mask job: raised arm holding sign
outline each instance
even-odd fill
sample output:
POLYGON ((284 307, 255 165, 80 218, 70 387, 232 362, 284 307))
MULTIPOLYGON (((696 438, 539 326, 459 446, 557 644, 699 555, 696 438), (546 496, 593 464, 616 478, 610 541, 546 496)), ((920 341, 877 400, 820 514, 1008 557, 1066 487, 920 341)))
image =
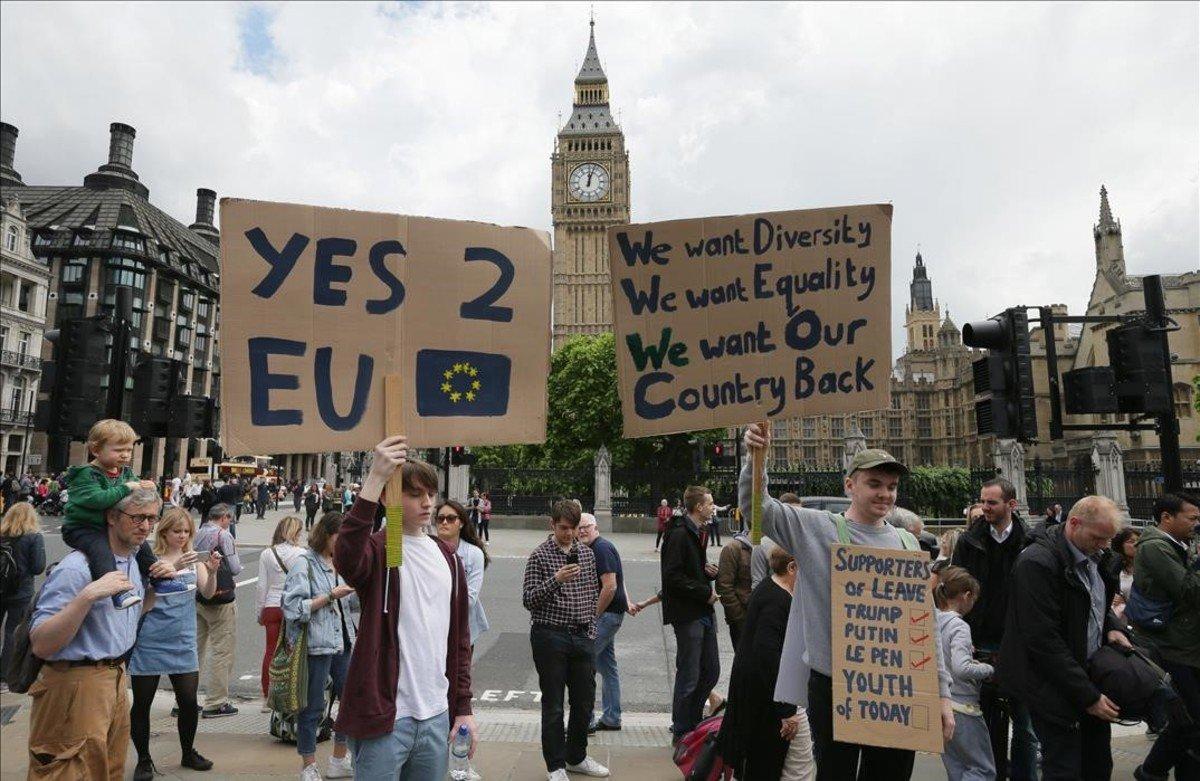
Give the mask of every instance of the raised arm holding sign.
MULTIPOLYGON (((907 644, 898 661, 920 663, 913 673, 897 670, 870 677, 857 677, 861 670, 851 670, 847 679, 847 623, 851 625, 850 636, 857 634, 859 623, 890 625, 891 614, 882 611, 895 606, 875 604, 849 623, 842 614, 834 616, 833 588, 845 578, 834 579, 835 552, 871 553, 878 560, 912 560, 928 567, 928 557, 905 555, 903 551, 917 549, 915 539, 884 521, 895 504, 898 480, 907 469, 883 450, 867 450, 856 454, 844 483, 852 504, 844 516, 783 504, 769 496, 764 468, 760 498, 764 533, 797 559, 798 576, 775 695, 776 700, 806 707, 822 776, 837 778, 909 778, 916 750, 940 751, 942 742, 953 734, 954 718, 949 699, 949 680, 935 632, 915 639, 904 633, 907 644), (926 649, 929 659, 908 658, 911 648, 926 649), (926 719, 921 722, 917 706, 925 708, 926 719), (835 643, 833 626, 840 629, 835 643)), ((880 601, 905 593, 920 607, 926 597, 914 593, 922 573, 905 571, 904 587, 881 585, 880 601)), ((754 497, 751 465, 746 464, 739 479, 739 501, 744 513, 750 513, 754 497)), ((768 428, 755 424, 747 428, 743 442, 752 451, 769 447, 768 428)), ((875 660, 878 665, 898 660, 886 648, 875 660)), ((932 601, 929 602, 929 624, 932 628, 932 601)), ((869 664, 872 652, 863 651, 869 664)), ((892 563, 892 572, 904 568, 892 563)))

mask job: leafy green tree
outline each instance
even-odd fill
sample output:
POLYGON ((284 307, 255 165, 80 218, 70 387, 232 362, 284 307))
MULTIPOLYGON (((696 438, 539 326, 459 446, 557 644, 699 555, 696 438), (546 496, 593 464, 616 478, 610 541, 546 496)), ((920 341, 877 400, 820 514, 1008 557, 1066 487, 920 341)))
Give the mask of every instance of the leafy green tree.
POLYGON ((565 342, 552 356, 548 388, 549 403, 546 442, 541 445, 522 445, 474 448, 478 467, 578 468, 591 466, 594 453, 602 445, 607 445, 617 468, 673 470, 692 469, 693 438, 704 448, 725 436, 722 430, 629 439, 624 438, 617 378, 614 335, 607 333, 598 335, 579 335, 565 342))

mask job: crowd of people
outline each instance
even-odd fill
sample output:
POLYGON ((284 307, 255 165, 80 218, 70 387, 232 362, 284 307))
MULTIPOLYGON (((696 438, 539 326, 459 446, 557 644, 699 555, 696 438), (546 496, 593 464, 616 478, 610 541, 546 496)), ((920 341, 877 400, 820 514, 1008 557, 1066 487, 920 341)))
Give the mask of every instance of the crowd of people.
MULTIPOLYGON (((549 781, 566 781, 569 773, 605 778, 610 771, 587 752, 591 734, 623 728, 617 640, 625 620, 657 604, 676 641, 670 725, 677 760, 697 735, 710 735, 721 767, 740 779, 908 779, 914 770, 915 752, 835 740, 829 552, 837 544, 931 553, 938 641, 935 645, 943 764, 948 779, 1102 779, 1112 777, 1111 723, 1145 720, 1157 737, 1135 777, 1140 780, 1197 778, 1200 701, 1200 576, 1195 549, 1200 499, 1183 493, 1158 499, 1152 524, 1135 531, 1106 497, 1086 496, 1065 511, 1052 506, 1035 526, 1019 515, 1014 487, 1001 477, 985 482, 964 524, 930 545, 918 518, 894 505, 905 466, 883 450, 855 454, 844 482, 850 506, 842 513, 805 508, 793 493, 773 497, 762 474, 762 541, 755 545, 739 522, 713 562, 708 559, 721 510, 749 519, 754 501, 751 460, 742 467, 735 508, 718 508, 706 486, 692 486, 657 510, 660 589, 640 602, 629 596, 619 550, 577 500, 557 500, 550 511, 548 536, 527 557, 521 589, 540 692, 542 754, 549 781), (718 602, 735 652, 726 694, 719 695, 718 602), (1129 697, 1130 665, 1161 673, 1144 699, 1129 697)), ((182 766, 202 771, 215 767, 195 746, 198 721, 238 713, 230 695, 237 618, 236 577, 243 569, 234 534, 239 515, 252 508, 260 517, 291 497, 295 512, 280 519, 259 559, 255 617, 264 630, 260 685, 273 734, 295 742, 301 781, 331 778, 479 779, 469 762, 478 741, 470 678, 475 645, 490 626, 480 598, 487 567, 491 500, 476 490, 463 502, 439 498, 438 475, 430 465, 409 458, 406 439, 393 436, 378 444, 364 482, 336 490, 320 481, 153 482, 139 479, 129 467, 135 434, 121 421, 100 421, 87 441, 91 461, 67 470, 62 539, 73 549, 49 572, 36 596, 33 583, 47 567, 37 508, 7 481, 0 533, 0 565, 12 561, 0 604, 3 639, 0 674, 33 694, 29 741, 31 776, 67 778, 119 777, 131 742, 136 752, 135 780, 150 781, 157 771, 150 749, 150 709, 164 675, 173 692, 182 766), (388 567, 382 506, 390 500, 403 506, 404 566, 388 567), (396 469, 403 487, 399 498, 383 494, 396 469), (462 741, 467 762, 451 765, 451 744, 462 741), (326 765, 317 762, 317 743, 332 737, 326 765), (42 661, 35 678, 26 675, 30 661, 42 661)), ((769 450, 769 431, 751 425, 743 438, 748 451, 769 450)))

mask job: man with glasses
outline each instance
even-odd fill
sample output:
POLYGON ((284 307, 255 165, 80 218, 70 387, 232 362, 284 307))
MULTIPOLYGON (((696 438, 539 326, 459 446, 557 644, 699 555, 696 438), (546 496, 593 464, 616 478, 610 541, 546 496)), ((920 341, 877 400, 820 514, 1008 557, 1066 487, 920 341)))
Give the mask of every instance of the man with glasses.
POLYGON ((70 551, 48 576, 34 608, 30 633, 31 653, 46 661, 38 679, 28 691, 32 697, 29 743, 30 778, 123 778, 130 731, 125 661, 136 639, 139 611, 118 609, 109 597, 129 590, 146 599, 142 604, 143 612, 153 605, 153 592, 147 594, 134 555, 151 531, 162 504, 156 490, 136 488, 105 512, 106 531, 118 568, 93 582, 84 553, 70 551))
POLYGON ((230 528, 233 518, 233 510, 228 504, 213 505, 205 522, 196 533, 193 545, 197 552, 219 551, 222 558, 217 574, 217 589, 209 599, 197 594, 197 648, 202 677, 207 665, 206 698, 201 717, 212 718, 235 715, 239 710, 229 702, 229 685, 234 663, 234 636, 236 625, 236 598, 234 578, 243 569, 230 528))

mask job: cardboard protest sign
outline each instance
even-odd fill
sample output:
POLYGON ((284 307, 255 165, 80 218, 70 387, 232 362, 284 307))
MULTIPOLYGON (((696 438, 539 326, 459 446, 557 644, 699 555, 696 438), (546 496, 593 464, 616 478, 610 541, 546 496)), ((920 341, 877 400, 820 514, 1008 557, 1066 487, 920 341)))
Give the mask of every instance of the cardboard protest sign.
POLYGON ((221 199, 221 393, 223 446, 228 453, 289 453, 370 449, 388 433, 404 433, 419 447, 540 442, 544 440, 550 341, 551 255, 548 233, 523 228, 277 203, 221 199), (393 373, 403 378, 403 432, 385 432, 383 377, 393 373))
POLYGON ((617 359, 625 437, 675 433, 748 423, 769 417, 837 413, 883 408, 889 405, 890 343, 890 204, 693 219, 613 227, 608 232, 617 359))
POLYGON ((930 582, 930 563, 927 552, 881 549, 836 544, 831 551, 832 690, 834 737, 838 741, 939 753, 943 752, 939 687, 936 659, 937 628, 930 582))

